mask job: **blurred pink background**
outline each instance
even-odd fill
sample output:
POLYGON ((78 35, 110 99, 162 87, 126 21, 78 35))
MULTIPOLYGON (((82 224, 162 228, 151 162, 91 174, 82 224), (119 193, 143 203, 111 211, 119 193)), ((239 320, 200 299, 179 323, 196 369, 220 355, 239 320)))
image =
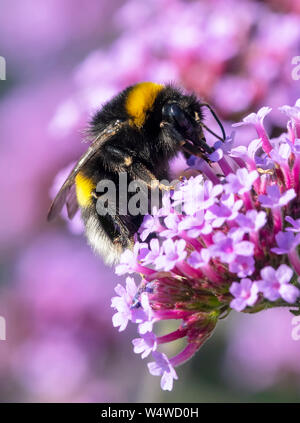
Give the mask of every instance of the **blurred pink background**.
MULTIPOLYGON (((132 351, 131 339, 135 337, 134 327, 120 334, 112 327, 110 302, 114 286, 122 281, 91 252, 80 232, 77 220, 70 225, 63 218, 48 225, 46 216, 57 174, 77 158, 86 147, 81 141, 88 117, 113 95, 130 84, 145 80, 174 83, 193 91, 215 106, 229 131, 231 123, 264 105, 274 107, 294 103, 300 96, 300 82, 292 79, 292 57, 300 55, 300 8, 298 0, 247 1, 243 0, 147 0, 97 0, 33 1, 1 0, 0 31, 1 46, 0 53, 7 61, 7 80, 0 82, 0 190, 1 194, 0 225, 0 315, 6 317, 7 341, 0 341, 0 401, 36 402, 45 401, 97 402, 206 401, 300 401, 300 342, 291 340, 292 315, 284 310, 271 311, 252 316, 235 313, 219 324, 216 333, 192 361, 178 369, 179 379, 171 393, 160 393, 158 379, 147 374, 146 366, 132 351)), ((274 137, 287 120, 276 111, 266 123, 270 132, 274 137)), ((237 143, 256 135, 247 127, 236 136, 237 143)))

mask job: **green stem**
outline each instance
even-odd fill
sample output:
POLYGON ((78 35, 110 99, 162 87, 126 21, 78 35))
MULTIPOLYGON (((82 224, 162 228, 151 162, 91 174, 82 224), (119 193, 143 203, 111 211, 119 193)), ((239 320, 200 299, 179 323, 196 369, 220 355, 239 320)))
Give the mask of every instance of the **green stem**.
POLYGON ((299 308, 300 304, 297 300, 296 303, 292 304, 286 302, 281 299, 278 300, 273 302, 272 302, 265 300, 252 307, 248 307, 242 312, 251 314, 259 312, 264 310, 281 307, 296 308, 294 307, 299 308))

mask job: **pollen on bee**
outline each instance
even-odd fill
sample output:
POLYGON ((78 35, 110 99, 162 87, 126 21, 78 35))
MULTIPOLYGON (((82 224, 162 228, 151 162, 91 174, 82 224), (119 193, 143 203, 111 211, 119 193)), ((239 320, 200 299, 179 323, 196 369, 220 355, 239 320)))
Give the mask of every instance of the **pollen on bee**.
POLYGON ((126 156, 124 160, 124 162, 125 166, 129 167, 132 163, 132 158, 130 156, 126 156))

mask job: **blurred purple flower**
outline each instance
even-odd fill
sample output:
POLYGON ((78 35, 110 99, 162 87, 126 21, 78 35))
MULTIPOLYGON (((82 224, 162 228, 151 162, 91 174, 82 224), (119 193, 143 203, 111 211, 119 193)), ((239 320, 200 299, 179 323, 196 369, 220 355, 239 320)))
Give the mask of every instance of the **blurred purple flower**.
POLYGON ((300 290, 294 286, 289 283, 293 275, 293 270, 288 266, 282 263, 277 270, 270 266, 265 267, 261 270, 261 274, 262 280, 257 283, 260 290, 267 299, 271 301, 277 301, 280 297, 289 303, 294 303, 300 294, 300 290))
POLYGON ((178 227, 180 232, 181 231, 186 231, 188 237, 192 238, 196 238, 201 234, 207 235, 211 233, 212 232, 212 228, 209 222, 204 218, 205 216, 203 211, 199 211, 194 214, 194 216, 186 216, 180 221, 178 227))
POLYGON ((285 219, 286 221, 292 225, 292 227, 286 227, 285 230, 291 232, 295 232, 299 233, 300 231, 300 218, 296 220, 289 216, 288 215, 285 219))
POLYGON ((180 227, 179 225, 181 221, 177 213, 171 213, 166 217, 165 217, 164 221, 165 227, 168 229, 162 230, 161 235, 162 236, 167 238, 177 236, 180 232, 180 227))
POLYGON ((252 210, 248 210, 245 215, 241 213, 237 216, 236 221, 244 231, 250 233, 253 231, 257 232, 259 230, 265 225, 267 220, 266 217, 266 213, 263 211, 252 210))
POLYGON ((233 127, 236 127, 247 124, 252 124, 256 126, 260 126, 263 125, 264 118, 272 111, 272 108, 268 107, 263 107, 256 113, 252 113, 245 117, 242 122, 237 123, 233 124, 233 127))
POLYGON ((87 357, 81 346, 77 343, 66 333, 49 333, 45 338, 35 339, 30 339, 26 342, 14 353, 13 362, 14 366, 13 370, 16 376, 23 386, 32 394, 41 399, 46 398, 49 400, 68 398, 84 381, 88 374, 88 368, 87 357))
POLYGON ((271 247, 271 251, 275 253, 280 255, 284 254, 288 254, 300 244, 300 234, 295 235, 293 232, 280 232, 275 236, 277 244, 278 247, 272 248, 271 247))
POLYGON ((276 185, 272 185, 267 187, 267 195, 259 195, 259 202, 260 200, 262 206, 266 208, 274 208, 281 207, 288 204, 290 201, 296 197, 296 194, 294 189, 290 189, 284 192, 285 193, 280 193, 279 187, 276 185))
POLYGON ((263 392, 274 387, 286 386, 286 381, 290 379, 292 374, 297 382, 300 375, 300 365, 299 361, 300 343, 293 340, 291 336, 291 316, 284 308, 267 310, 250 316, 242 313, 237 319, 231 319, 227 321, 229 325, 228 330, 228 339, 223 368, 227 382, 239 389, 244 388, 250 388, 252 392, 263 392))

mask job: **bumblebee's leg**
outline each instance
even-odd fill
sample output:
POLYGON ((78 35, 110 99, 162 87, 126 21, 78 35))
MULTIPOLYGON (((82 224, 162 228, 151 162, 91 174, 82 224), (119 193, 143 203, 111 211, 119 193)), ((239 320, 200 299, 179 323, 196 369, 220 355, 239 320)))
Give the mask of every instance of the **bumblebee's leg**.
POLYGON ((163 191, 169 191, 174 189, 174 186, 170 185, 166 185, 159 182, 154 174, 150 171, 149 171, 145 165, 141 163, 136 163, 134 162, 129 170, 132 176, 135 180, 138 180, 145 184, 148 188, 153 189, 158 188, 163 191))
POLYGON ((104 150, 106 154, 103 160, 109 161, 109 166, 110 168, 114 167, 113 171, 128 171, 133 177, 135 179, 139 180, 144 183, 150 188, 154 188, 158 185, 161 190, 169 190, 175 188, 162 184, 160 184, 156 177, 144 164, 133 161, 136 154, 132 151, 111 145, 108 144, 104 146, 104 150), (155 185, 155 181, 157 181, 157 185, 155 185))
POLYGON ((104 216, 99 214, 98 217, 99 221, 103 229, 111 241, 115 246, 120 248, 120 252, 128 248, 131 248, 133 244, 133 235, 136 231, 133 232, 132 229, 130 230, 121 217, 122 216, 116 215, 112 216, 108 214, 104 216))
POLYGON ((181 147, 183 151, 188 153, 188 154, 196 156, 201 158, 207 161, 209 161, 203 153, 203 152, 196 147, 192 144, 188 142, 184 142, 181 147))
POLYGON ((139 162, 135 162, 134 159, 135 154, 134 152, 110 145, 105 145, 104 151, 107 153, 103 159, 109 162, 108 166, 115 171, 119 172, 122 171, 128 171, 131 176, 135 179, 140 181, 147 185, 148 188, 152 189, 158 187, 162 190, 171 190, 175 187, 166 185, 159 183, 155 175, 143 164, 139 162), (157 181, 157 184, 154 183, 157 181))
POLYGON ((131 165, 133 161, 133 157, 135 154, 133 151, 121 148, 117 146, 109 145, 111 144, 106 144, 103 148, 103 161, 106 163, 107 167, 114 171, 118 171, 125 170, 131 165))

